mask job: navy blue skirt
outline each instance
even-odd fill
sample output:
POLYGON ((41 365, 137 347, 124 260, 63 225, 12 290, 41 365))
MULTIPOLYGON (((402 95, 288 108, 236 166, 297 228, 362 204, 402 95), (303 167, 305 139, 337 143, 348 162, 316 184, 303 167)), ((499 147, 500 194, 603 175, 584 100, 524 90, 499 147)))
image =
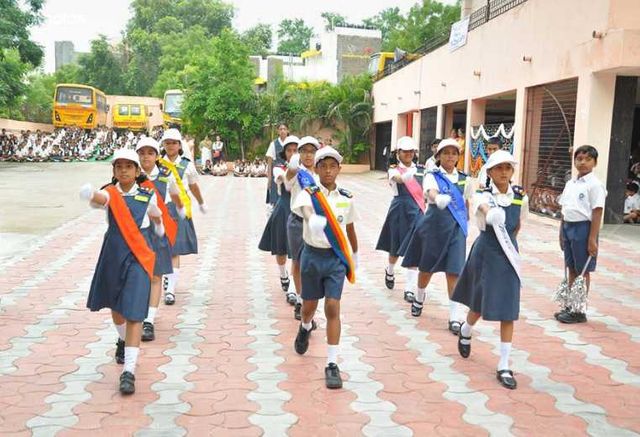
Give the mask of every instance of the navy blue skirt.
POLYGON ((173 272, 171 250, 170 244, 166 235, 162 237, 158 237, 154 232, 151 232, 151 240, 152 248, 156 254, 156 258, 154 268, 154 276, 160 276, 171 273, 173 272))
POLYGON ((430 205, 425 214, 416 224, 415 230, 408 243, 402 264, 403 267, 418 267, 419 271, 432 273, 442 272, 459 275, 463 268, 465 262, 466 246, 466 238, 462 230, 448 209, 440 210, 434 205, 430 205))
POLYGON ((290 196, 288 192, 284 192, 279 198, 267 222, 258 246, 260 250, 269 252, 273 255, 287 255, 291 257, 288 247, 287 234, 287 222, 290 212, 290 196))
MULTIPOLYGON (((149 276, 130 250, 116 227, 109 227, 105 235, 103 243, 92 281, 86 307, 93 311, 98 311, 104 308, 108 308, 121 314, 126 320, 137 321, 142 321, 147 317, 150 293, 150 280, 149 276)), ((141 231, 147 240, 147 244, 151 247, 150 227, 141 231)))
MULTIPOLYGON (((493 321, 513 321, 519 318, 521 284, 519 278, 502 249, 491 227, 487 225, 487 231, 482 232, 472 246, 469 257, 455 287, 452 300, 464 304, 473 311, 481 314, 484 320, 493 321)), ((512 240, 517 247, 516 241, 512 238, 512 240)))
POLYGON ((303 248, 303 219, 299 216, 292 212, 287 219, 287 231, 288 247, 291 258, 294 261, 300 261, 301 255, 303 248))
POLYGON ((405 253, 401 249, 403 242, 408 234, 414 226, 418 216, 422 215, 420 210, 411 196, 399 195, 394 197, 391 203, 384 223, 375 249, 387 252, 393 257, 401 256, 405 253))
POLYGON ((193 221, 187 218, 183 219, 178 216, 176 205, 172 202, 167 205, 167 206, 172 217, 178 225, 177 237, 175 245, 171 249, 172 256, 186 255, 198 253, 197 239, 193 221))

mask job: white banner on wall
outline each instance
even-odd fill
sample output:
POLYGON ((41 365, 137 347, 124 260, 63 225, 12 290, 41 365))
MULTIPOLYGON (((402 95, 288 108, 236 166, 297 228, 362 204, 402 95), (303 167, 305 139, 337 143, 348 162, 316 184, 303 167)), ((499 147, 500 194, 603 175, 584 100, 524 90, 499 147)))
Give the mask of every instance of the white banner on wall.
POLYGON ((451 30, 449 42, 449 46, 450 52, 454 51, 466 44, 468 31, 469 21, 469 16, 451 25, 451 30))

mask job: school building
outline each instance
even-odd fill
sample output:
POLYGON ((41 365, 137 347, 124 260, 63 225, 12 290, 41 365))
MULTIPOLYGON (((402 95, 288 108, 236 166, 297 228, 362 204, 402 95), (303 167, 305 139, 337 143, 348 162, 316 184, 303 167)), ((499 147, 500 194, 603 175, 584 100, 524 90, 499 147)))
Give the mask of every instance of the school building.
POLYGON ((518 160, 517 181, 524 185, 530 197, 532 210, 558 217, 557 197, 572 172, 572 149, 583 144, 591 144, 598 149, 600 158, 595 173, 605 183, 609 192, 605 209, 605 223, 621 223, 624 199, 624 184, 632 161, 640 161, 640 0, 464 0, 461 9, 462 22, 454 28, 452 37, 447 33, 426 42, 418 52, 423 55, 416 60, 403 60, 390 66, 374 85, 375 148, 372 152, 372 165, 379 169, 385 168, 385 147, 392 147, 400 136, 411 135, 419 141, 422 161, 429 155, 429 146, 434 138, 448 137, 452 128, 463 130, 465 145, 465 169, 473 174, 482 163, 487 138, 497 135, 518 160))

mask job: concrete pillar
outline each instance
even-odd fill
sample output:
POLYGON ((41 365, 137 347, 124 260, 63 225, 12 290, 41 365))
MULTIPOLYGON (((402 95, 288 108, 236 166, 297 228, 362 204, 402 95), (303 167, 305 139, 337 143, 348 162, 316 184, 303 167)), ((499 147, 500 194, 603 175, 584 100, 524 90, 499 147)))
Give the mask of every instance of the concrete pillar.
POLYGON ((437 105, 436 126, 435 138, 443 138, 444 117, 445 115, 444 105, 437 105))
POLYGON ((417 144, 419 145, 420 143, 421 125, 421 115, 420 111, 416 111, 412 113, 413 121, 413 127, 412 136, 417 144))
POLYGON ((444 110, 444 123, 443 127, 442 138, 448 138, 450 132, 453 127, 453 120, 454 116, 453 105, 445 105, 444 110))
POLYGON ((526 143, 526 133, 527 97, 527 88, 521 87, 516 90, 516 98, 513 142, 514 146, 513 156, 521 164, 516 167, 516 173, 514 176, 514 182, 523 186, 523 177, 525 157, 525 148, 529 146, 526 143))
POLYGON ((477 100, 468 99, 467 102, 466 121, 465 132, 465 160, 464 171, 468 174, 470 174, 472 156, 471 158, 471 146, 472 140, 471 136, 472 126, 477 126, 485 123, 485 119, 486 103, 486 99, 475 99, 477 100))

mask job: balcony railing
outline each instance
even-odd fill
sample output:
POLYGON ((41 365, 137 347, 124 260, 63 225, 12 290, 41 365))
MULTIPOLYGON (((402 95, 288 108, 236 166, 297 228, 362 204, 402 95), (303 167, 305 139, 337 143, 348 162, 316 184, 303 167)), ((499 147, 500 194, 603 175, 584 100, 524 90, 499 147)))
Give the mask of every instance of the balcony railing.
MULTIPOLYGON (((529 0, 491 0, 484 6, 472 12, 469 17, 469 25, 468 30, 469 32, 515 7, 524 3, 529 0)), ((412 54, 414 56, 408 56, 394 63, 387 65, 378 79, 385 77, 395 72, 423 56, 447 44, 449 40, 450 32, 450 28, 445 32, 434 36, 428 40, 412 54)))

